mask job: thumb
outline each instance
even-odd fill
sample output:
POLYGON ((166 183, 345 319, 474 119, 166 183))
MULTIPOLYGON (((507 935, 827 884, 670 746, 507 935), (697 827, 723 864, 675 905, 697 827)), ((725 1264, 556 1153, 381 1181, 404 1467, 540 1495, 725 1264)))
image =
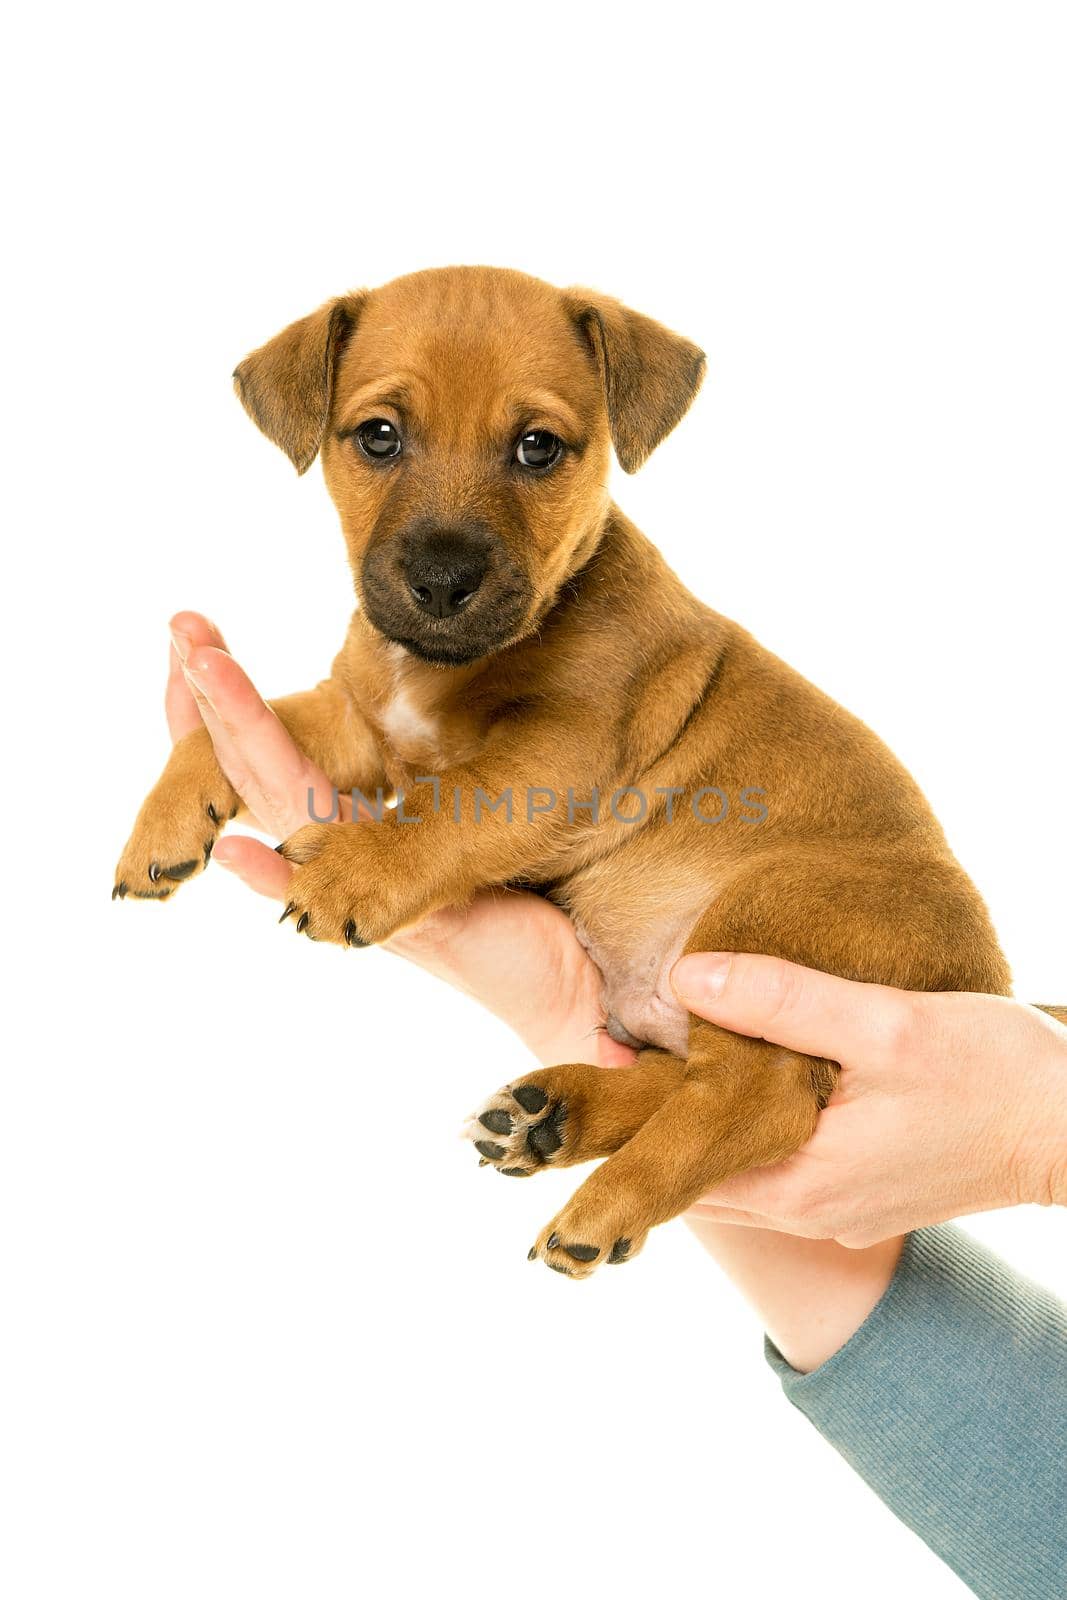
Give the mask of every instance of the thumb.
POLYGON ((226 835, 218 840, 213 853, 213 859, 241 879, 256 892, 277 900, 286 901, 289 881, 294 869, 272 848, 249 835, 226 835))
POLYGON ((767 1040, 802 1053, 842 1062, 870 1057, 873 1047, 897 1037, 915 1002, 912 995, 883 986, 849 981, 765 955, 714 953, 685 955, 673 968, 670 981, 678 998, 689 1010, 732 1031, 767 1040))

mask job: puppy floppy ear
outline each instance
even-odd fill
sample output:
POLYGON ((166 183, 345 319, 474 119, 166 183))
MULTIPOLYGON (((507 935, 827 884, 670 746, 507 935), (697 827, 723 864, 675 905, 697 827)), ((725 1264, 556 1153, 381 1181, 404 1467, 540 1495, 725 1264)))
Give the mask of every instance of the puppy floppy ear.
POLYGON ((705 369, 705 355, 696 345, 648 317, 633 311, 613 298, 582 289, 567 290, 564 297, 577 324, 592 349, 605 395, 612 440, 618 460, 627 473, 635 472, 684 415, 701 384, 705 369))
POLYGON ((360 291, 336 298, 290 326, 245 358, 232 374, 237 395, 257 426, 288 455, 301 475, 309 468, 318 452, 328 423, 337 358, 356 325, 367 292, 360 291))

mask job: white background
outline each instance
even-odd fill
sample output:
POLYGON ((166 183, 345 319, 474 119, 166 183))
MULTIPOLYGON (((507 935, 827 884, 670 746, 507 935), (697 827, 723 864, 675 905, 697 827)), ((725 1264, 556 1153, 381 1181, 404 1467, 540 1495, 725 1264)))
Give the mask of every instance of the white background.
MULTIPOLYGON (((504 1028, 390 955, 311 946, 217 868, 166 907, 110 904, 112 864, 166 750, 161 704, 168 614, 182 605, 208 610, 268 694, 310 685, 328 668, 352 601, 341 538, 317 468, 302 481, 248 422, 229 389, 236 359, 332 293, 426 265, 484 261, 609 290, 703 343, 710 377, 687 422, 617 497, 694 588, 877 727, 917 775, 992 908, 1024 998, 1067 1000, 1065 795, 1065 38, 1057 5, 706 5, 58 7, 8 25, 4 377, 8 1003, 0 1141, 3 1589, 11 1598, 500 1594, 951 1597, 963 1589, 846 1469, 777 1392, 751 1314, 679 1225, 659 1231, 635 1267, 579 1286, 526 1264, 526 1246, 575 1178, 500 1185, 453 1136, 464 1113, 527 1060, 504 1028)), ((973 1222, 1014 1263, 1067 1291, 1064 1217, 1024 1211, 973 1222)))

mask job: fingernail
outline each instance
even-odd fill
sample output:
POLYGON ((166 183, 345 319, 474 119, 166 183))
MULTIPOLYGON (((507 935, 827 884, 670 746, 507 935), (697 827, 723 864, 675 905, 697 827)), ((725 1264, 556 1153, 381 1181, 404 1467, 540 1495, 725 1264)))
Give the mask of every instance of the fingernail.
POLYGON ((175 629, 171 629, 171 638, 180 661, 184 665, 187 659, 189 652, 192 647, 192 641, 189 636, 175 629))
POLYGON ((728 979, 732 958, 729 954, 714 953, 710 954, 691 954, 680 959, 671 971, 671 984, 682 1003, 698 1004, 713 1001, 721 995, 728 979))
POLYGON ((185 668, 184 673, 186 680, 195 693, 214 709, 212 698, 206 685, 198 675, 185 668))
POLYGON ((193 664, 183 661, 183 671, 187 681, 194 690, 207 701, 209 705, 213 705, 210 683, 209 663, 202 658, 198 658, 193 664))

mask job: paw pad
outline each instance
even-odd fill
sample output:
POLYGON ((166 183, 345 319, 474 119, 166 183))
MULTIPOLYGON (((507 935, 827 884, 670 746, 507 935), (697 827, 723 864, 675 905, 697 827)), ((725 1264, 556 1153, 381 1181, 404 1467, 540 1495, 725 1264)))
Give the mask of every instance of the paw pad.
POLYGON ((522 1109, 531 1114, 535 1114, 544 1109, 548 1100, 547 1094, 538 1086, 531 1084, 518 1086, 512 1093, 522 1109))

